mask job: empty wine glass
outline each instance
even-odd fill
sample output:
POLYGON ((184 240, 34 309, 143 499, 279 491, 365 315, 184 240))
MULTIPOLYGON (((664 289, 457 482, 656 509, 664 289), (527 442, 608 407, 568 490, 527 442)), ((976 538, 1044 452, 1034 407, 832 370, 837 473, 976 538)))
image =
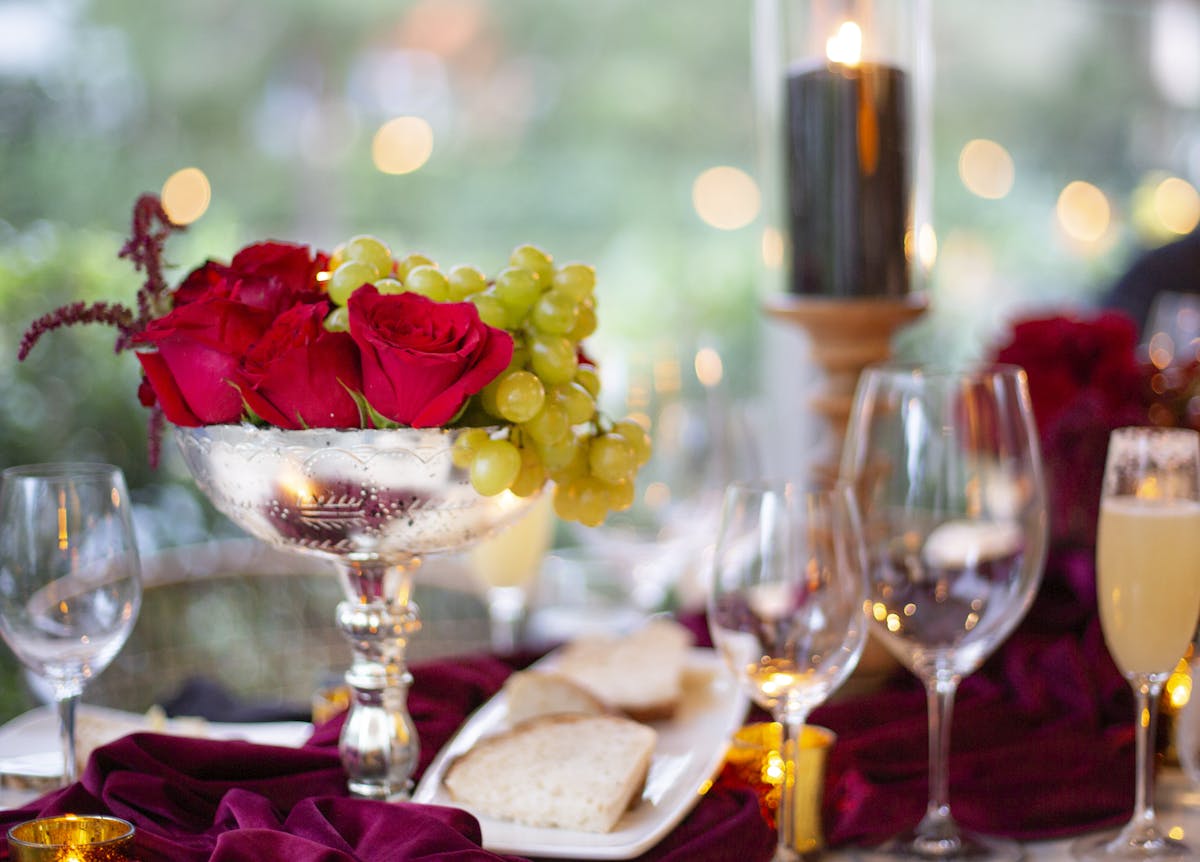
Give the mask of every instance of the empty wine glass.
POLYGON ((929 793, 926 814, 914 830, 896 838, 867 856, 921 859, 1017 859, 1021 853, 1017 844, 961 831, 949 810, 948 771, 951 708, 960 679, 976 670, 1025 616, 1039 585, 1047 548, 1047 517, 1041 462, 1024 370, 1011 365, 973 372, 940 371, 917 367, 882 366, 867 369, 859 381, 843 451, 841 478, 855 487, 867 542, 869 603, 874 635, 925 684, 929 705, 929 793))
POLYGON ((138 554, 133 533, 129 499, 122 472, 109 464, 55 463, 8 468, 0 481, 0 634, 21 662, 51 685, 59 710, 66 784, 76 778, 75 707, 86 683, 109 664, 127 639, 138 614, 142 591, 138 554))
POLYGON ((780 483, 734 483, 725 493, 714 561, 712 588, 708 606, 708 621, 713 640, 741 684, 761 707, 768 709, 783 728, 783 753, 787 767, 779 801, 776 862, 797 860, 812 847, 797 847, 794 788, 799 764, 799 739, 808 714, 847 678, 859 660, 866 635, 863 541, 852 495, 844 485, 828 489, 807 489, 780 483))
POLYGON ((1124 428, 1111 432, 1102 487, 1097 543, 1097 591, 1101 625, 1109 652, 1136 693, 1136 790, 1133 817, 1120 832, 1084 838, 1072 847, 1076 857, 1087 860, 1137 860, 1193 856, 1187 844, 1168 835, 1158 824, 1153 801, 1154 738, 1158 704, 1163 685, 1194 637, 1200 601, 1200 435, 1188 429, 1124 428))

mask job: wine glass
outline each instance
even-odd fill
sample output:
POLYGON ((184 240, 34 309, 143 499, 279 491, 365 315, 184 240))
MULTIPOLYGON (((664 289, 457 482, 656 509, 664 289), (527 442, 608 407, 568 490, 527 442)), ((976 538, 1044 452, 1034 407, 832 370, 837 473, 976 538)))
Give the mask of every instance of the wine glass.
POLYGON ((139 560, 133 532, 129 498, 122 472, 112 465, 84 463, 53 463, 6 468, 0 486, 0 635, 25 666, 50 684, 58 705, 66 784, 76 779, 75 707, 87 682, 107 666, 124 645, 136 620, 142 596, 139 560))
POLYGON ((1025 616, 1039 585, 1047 547, 1047 517, 1042 468, 1025 373, 1015 365, 963 372, 916 367, 882 366, 866 369, 859 381, 842 455, 841 478, 855 487, 867 542, 869 603, 874 635, 925 685, 929 706, 929 793, 926 813, 915 829, 866 854, 877 858, 944 859, 1017 859, 1021 849, 1013 842, 979 836, 960 830, 950 811, 948 788, 951 710, 959 680, 976 670, 1025 616))
POLYGON ((1159 698, 1164 683, 1192 640, 1200 610, 1200 454, 1200 435, 1188 429, 1122 428, 1111 432, 1102 487, 1097 543, 1097 589, 1101 626, 1108 649, 1136 696, 1136 793, 1133 817, 1121 831, 1082 839, 1071 848, 1076 857, 1087 860, 1128 860, 1191 856, 1189 846, 1160 830, 1153 803, 1154 736, 1159 698))
POLYGON ((521 627, 527 610, 529 588, 539 572, 543 558, 551 543, 554 527, 552 493, 542 493, 518 519, 472 547, 468 555, 468 564, 472 574, 484 590, 488 608, 491 646, 493 651, 503 653, 512 652, 520 642, 521 627))
POLYGON ((801 852, 816 849, 797 847, 794 788, 799 765, 799 740, 807 716, 849 676, 863 651, 868 624, 864 611, 865 596, 863 539, 852 495, 846 486, 801 488, 786 483, 731 483, 725 494, 714 559, 712 588, 708 606, 708 622, 714 643, 751 698, 770 711, 783 730, 783 753, 787 767, 778 810, 778 841, 775 862, 802 859, 801 852))

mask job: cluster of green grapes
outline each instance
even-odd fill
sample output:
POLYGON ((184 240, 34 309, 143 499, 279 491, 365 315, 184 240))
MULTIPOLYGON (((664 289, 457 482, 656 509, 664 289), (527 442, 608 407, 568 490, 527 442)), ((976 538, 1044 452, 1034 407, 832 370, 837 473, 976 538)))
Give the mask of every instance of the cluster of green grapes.
POLYGON ((332 254, 326 290, 335 307, 325 322, 328 329, 345 329, 348 325, 345 305, 352 291, 371 282, 382 293, 414 292, 439 302, 470 301, 485 324, 507 330, 514 338, 514 353, 508 368, 471 400, 460 422, 468 427, 457 435, 452 454, 455 465, 468 471, 474 489, 488 496, 507 490, 524 497, 538 492, 548 479, 554 482, 554 506, 559 517, 592 526, 602 523, 610 511, 623 511, 633 504, 637 471, 651 457, 650 437, 634 419, 612 420, 598 412, 596 403, 601 383, 594 367, 580 359, 579 343, 597 329, 594 269, 577 262, 556 266, 551 256, 533 245, 521 245, 512 252, 508 265, 489 280, 475 267, 460 264, 443 273, 436 263, 416 253, 395 261, 389 248, 375 237, 356 236, 332 254))

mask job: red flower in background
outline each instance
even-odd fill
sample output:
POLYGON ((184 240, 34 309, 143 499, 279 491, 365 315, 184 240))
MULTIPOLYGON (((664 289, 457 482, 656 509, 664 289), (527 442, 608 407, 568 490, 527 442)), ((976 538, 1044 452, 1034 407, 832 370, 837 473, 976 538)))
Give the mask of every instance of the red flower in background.
POLYGON ((1052 537, 1059 544, 1093 545, 1108 437, 1113 428, 1148 424, 1150 403, 1149 372, 1136 358, 1137 332, 1133 320, 1118 312, 1102 312, 1090 318, 1059 315, 1021 320, 1013 325, 1010 339, 992 354, 996 361, 1021 365, 1026 371, 1047 475, 1052 537))

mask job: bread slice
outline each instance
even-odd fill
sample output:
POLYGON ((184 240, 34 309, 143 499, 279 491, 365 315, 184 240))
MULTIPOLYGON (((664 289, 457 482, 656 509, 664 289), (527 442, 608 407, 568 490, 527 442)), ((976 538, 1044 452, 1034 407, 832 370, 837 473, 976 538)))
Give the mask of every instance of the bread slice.
POLYGON ((652 620, 640 629, 626 636, 599 636, 578 639, 565 646, 559 653, 555 671, 578 683, 603 701, 639 721, 665 720, 673 716, 682 696, 684 671, 692 636, 686 627, 664 618, 652 620))
POLYGON ((444 783, 452 798, 482 815, 536 827, 559 828, 598 833, 611 832, 644 784, 657 736, 653 729, 624 717, 562 714, 534 718, 497 735, 483 739, 453 762, 445 774, 444 783))
POLYGON ((504 684, 503 691, 506 700, 509 725, 513 726, 537 716, 566 713, 578 713, 595 715, 610 713, 611 709, 590 691, 567 677, 551 671, 535 670, 526 670, 513 673, 504 684))

